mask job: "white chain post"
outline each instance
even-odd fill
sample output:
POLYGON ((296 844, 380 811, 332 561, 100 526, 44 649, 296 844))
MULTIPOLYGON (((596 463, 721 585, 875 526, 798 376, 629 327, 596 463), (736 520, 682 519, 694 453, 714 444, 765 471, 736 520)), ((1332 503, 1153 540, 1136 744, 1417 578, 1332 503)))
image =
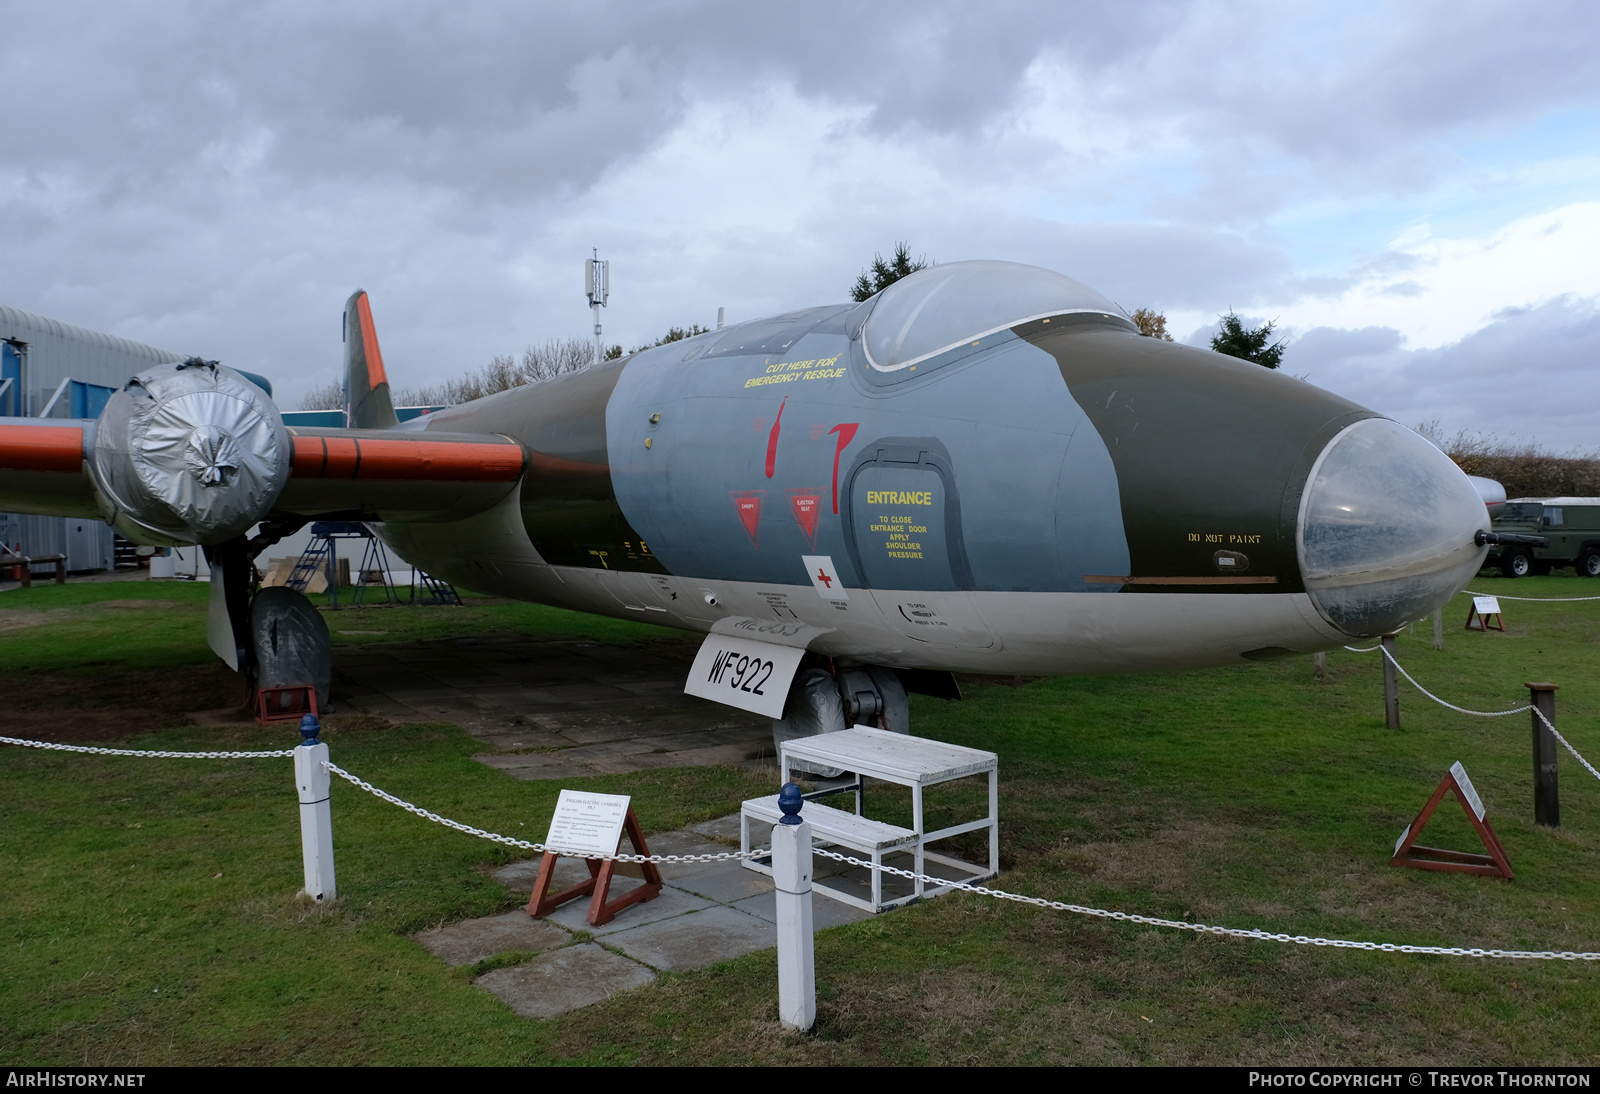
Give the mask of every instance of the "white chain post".
POLYGON ((779 1006, 779 1019, 785 1027, 802 1031, 812 1028, 816 1013, 812 891, 813 864, 811 826, 799 816, 804 801, 799 786, 786 782, 779 795, 779 806, 785 815, 774 827, 772 837, 772 861, 776 906, 779 1006))
POLYGON ((295 773, 300 806, 305 893, 319 903, 334 899, 336 892, 331 828, 329 754, 328 746, 319 740, 320 725, 315 715, 306 714, 301 723, 302 744, 293 750, 295 773))

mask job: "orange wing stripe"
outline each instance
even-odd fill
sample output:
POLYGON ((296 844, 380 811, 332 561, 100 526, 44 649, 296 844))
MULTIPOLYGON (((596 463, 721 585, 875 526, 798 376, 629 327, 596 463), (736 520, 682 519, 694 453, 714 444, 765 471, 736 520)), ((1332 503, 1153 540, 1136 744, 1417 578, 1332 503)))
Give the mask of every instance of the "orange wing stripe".
POLYGON ((374 390, 379 384, 388 382, 370 310, 368 298, 364 293, 357 299, 357 308, 365 355, 369 387, 374 390))
POLYGON ((523 472, 523 455, 520 446, 510 444, 433 441, 409 441, 339 437, 295 437, 292 470, 296 478, 414 481, 515 482, 523 472))
POLYGON ((84 438, 81 427, 0 426, 0 469, 55 472, 77 474, 82 470, 84 438))

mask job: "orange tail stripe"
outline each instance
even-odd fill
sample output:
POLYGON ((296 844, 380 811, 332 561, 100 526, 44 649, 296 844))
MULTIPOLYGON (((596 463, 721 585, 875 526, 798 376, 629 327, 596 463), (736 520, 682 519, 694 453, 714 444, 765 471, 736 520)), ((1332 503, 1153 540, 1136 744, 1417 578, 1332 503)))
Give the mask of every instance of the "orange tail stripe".
POLYGON ((368 379, 370 388, 375 389, 379 384, 388 382, 370 310, 368 297, 363 293, 357 300, 358 318, 366 361, 368 379))
POLYGON ((11 470, 56 472, 78 474, 82 470, 84 437, 81 427, 0 426, 0 469, 11 470))
POLYGON ((295 437, 292 470, 297 478, 417 481, 514 482, 521 476, 524 464, 521 446, 498 443, 408 441, 338 437, 295 437))

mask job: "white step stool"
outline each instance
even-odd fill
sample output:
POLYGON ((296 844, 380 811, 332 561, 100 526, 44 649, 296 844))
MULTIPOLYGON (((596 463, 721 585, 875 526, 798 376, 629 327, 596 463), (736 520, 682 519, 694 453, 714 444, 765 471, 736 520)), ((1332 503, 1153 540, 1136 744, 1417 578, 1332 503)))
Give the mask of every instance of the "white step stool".
MULTIPOLYGON (((830 897, 874 913, 906 903, 920 895, 922 887, 920 881, 912 894, 886 902, 882 895, 882 858, 885 853, 903 848, 910 850, 918 843, 918 835, 913 831, 869 819, 807 800, 800 816, 811 825, 814 841, 835 844, 869 855, 872 864, 870 901, 825 884, 813 877, 813 888, 830 897)), ((753 820, 769 828, 783 817, 777 795, 743 801, 741 808, 741 849, 746 852, 752 850, 751 825, 753 820)), ((771 867, 751 858, 740 860, 746 868, 771 875, 771 867)))

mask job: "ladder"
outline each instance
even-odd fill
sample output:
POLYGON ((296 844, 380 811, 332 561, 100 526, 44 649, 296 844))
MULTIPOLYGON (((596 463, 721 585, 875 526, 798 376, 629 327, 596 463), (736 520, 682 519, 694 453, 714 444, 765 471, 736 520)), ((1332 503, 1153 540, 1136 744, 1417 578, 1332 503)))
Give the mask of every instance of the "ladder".
POLYGON ((425 605, 444 604, 454 604, 459 605, 463 603, 457 591, 451 583, 435 577, 419 569, 414 569, 411 596, 412 603, 421 603, 425 605), (419 587, 422 598, 418 599, 419 587))

